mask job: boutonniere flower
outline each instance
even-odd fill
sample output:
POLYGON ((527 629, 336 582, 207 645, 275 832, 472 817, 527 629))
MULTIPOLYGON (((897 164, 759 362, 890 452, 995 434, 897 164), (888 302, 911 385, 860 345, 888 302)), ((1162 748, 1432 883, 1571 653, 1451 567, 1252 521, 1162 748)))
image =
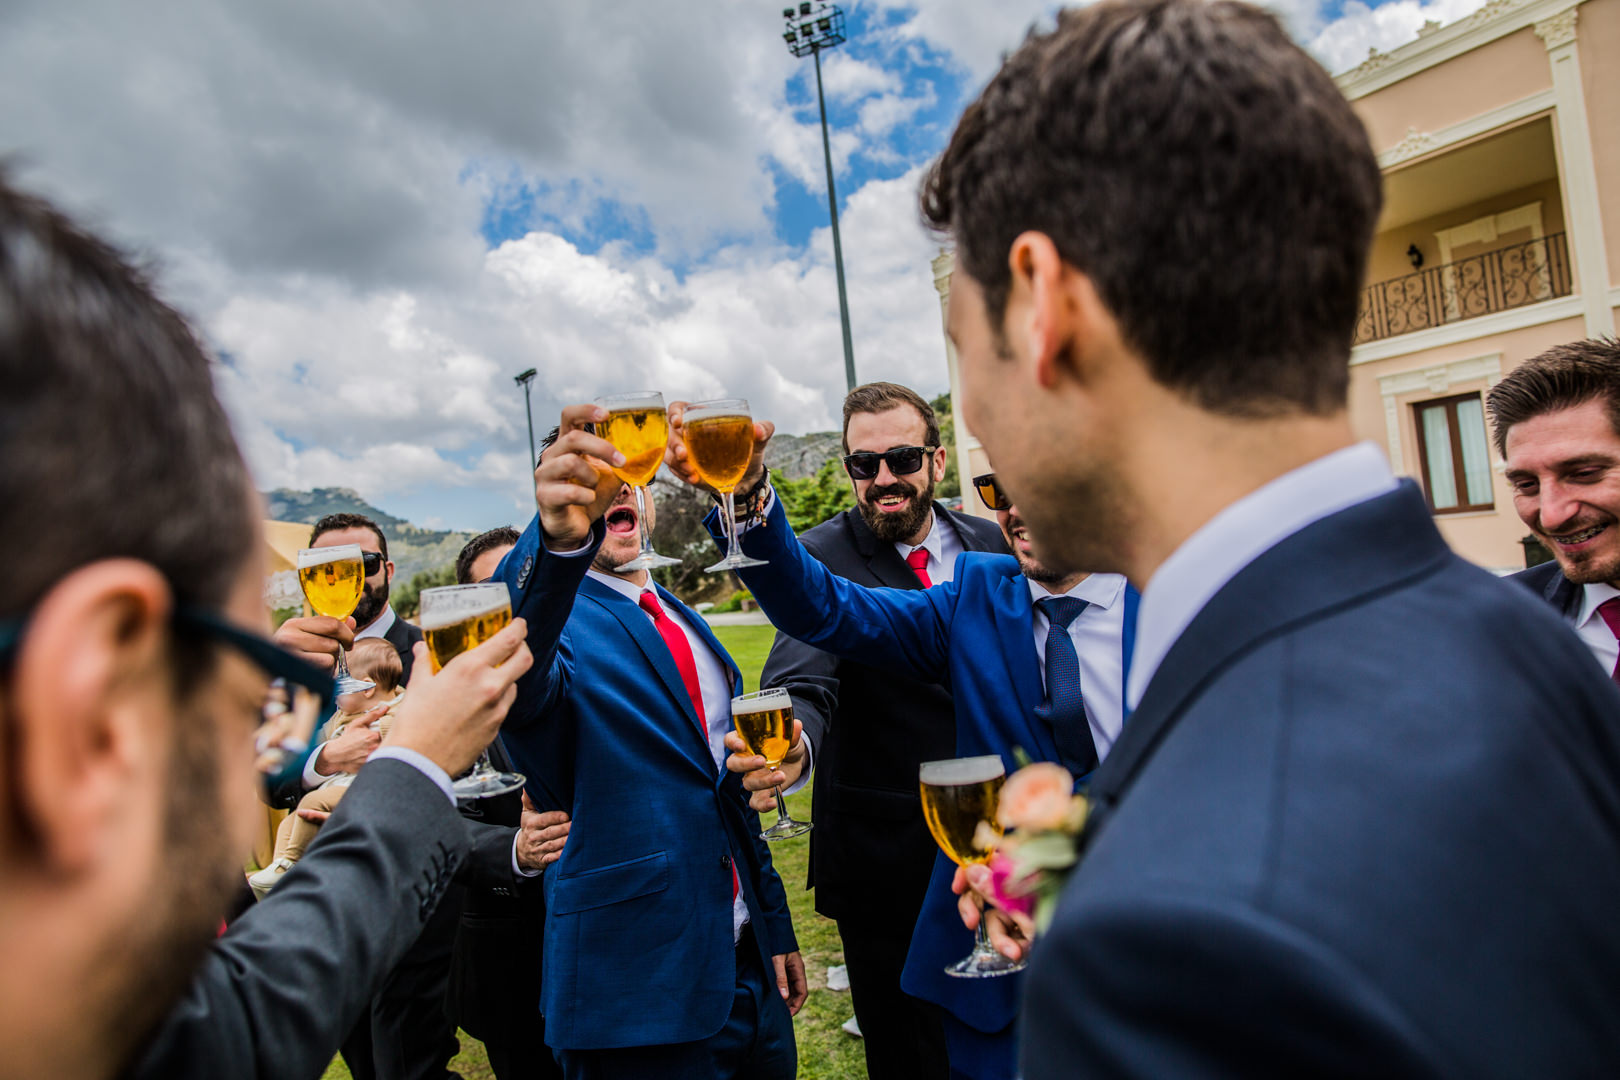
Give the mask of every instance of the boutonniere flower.
POLYGON ((1007 778, 1000 794, 997 816, 1003 834, 998 841, 987 822, 978 827, 988 835, 975 838, 996 850, 989 862, 992 901, 1006 910, 1031 917, 1039 934, 1050 926, 1060 892, 1078 857, 1078 839, 1084 827, 1089 805, 1084 795, 1075 794, 1073 774, 1061 766, 1047 761, 1024 765, 1007 778))

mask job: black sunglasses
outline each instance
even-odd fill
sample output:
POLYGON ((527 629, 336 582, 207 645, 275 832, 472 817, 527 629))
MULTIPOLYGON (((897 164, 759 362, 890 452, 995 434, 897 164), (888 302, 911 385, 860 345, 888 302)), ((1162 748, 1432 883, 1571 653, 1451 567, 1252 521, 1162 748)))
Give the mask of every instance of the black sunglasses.
MULTIPOLYGON (((280 682, 289 690, 298 688, 320 699, 317 716, 329 715, 335 706, 336 692, 332 676, 263 636, 237 627, 216 614, 199 608, 181 606, 171 616, 177 630, 193 633, 225 644, 235 649, 269 676, 273 683, 280 682)), ((0 671, 6 670, 13 660, 27 624, 26 617, 0 620, 0 671)), ((303 746, 288 745, 278 748, 291 753, 301 752, 303 746)))
POLYGON ((855 480, 870 480, 877 476, 881 462, 886 462, 892 475, 908 475, 921 469, 926 457, 938 448, 932 447, 905 446, 893 448, 883 453, 871 452, 858 452, 847 455, 842 459, 846 471, 855 480))
POLYGON ((994 472, 973 477, 972 484, 985 506, 992 511, 1004 511, 1011 508, 1012 502, 996 479, 994 472))
POLYGON ((364 567, 364 573, 366 577, 374 576, 383 568, 384 558, 380 553, 372 552, 362 552, 362 559, 364 567))

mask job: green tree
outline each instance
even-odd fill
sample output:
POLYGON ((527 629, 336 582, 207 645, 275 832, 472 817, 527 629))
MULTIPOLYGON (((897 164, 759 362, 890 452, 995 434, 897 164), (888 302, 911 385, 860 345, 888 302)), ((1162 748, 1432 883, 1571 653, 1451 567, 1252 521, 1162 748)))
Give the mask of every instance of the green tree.
POLYGON ((824 463, 814 476, 796 480, 772 476, 772 483, 778 498, 782 500, 784 509, 795 532, 800 533, 827 520, 836 514, 855 505, 853 493, 839 460, 833 459, 824 463))
POLYGON ((400 617, 410 620, 416 619, 420 594, 423 589, 456 584, 454 563, 450 563, 416 573, 408 581, 392 590, 391 603, 400 617))
POLYGON ((941 442, 947 451, 947 462, 944 478, 935 488, 935 498, 942 499, 960 496, 962 492, 954 441, 954 427, 951 395, 947 391, 929 403, 936 415, 940 430, 941 442))

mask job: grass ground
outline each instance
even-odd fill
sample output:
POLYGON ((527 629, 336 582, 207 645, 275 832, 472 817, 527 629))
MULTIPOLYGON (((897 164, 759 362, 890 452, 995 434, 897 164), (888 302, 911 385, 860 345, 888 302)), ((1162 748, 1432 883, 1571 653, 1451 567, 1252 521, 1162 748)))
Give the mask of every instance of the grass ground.
MULTIPOLYGON (((826 990, 826 968, 843 962, 836 924, 814 913, 813 894, 804 889, 807 871, 808 837, 773 844, 772 857, 785 885, 811 989, 808 1000, 795 1020, 801 1080, 864 1080, 866 1073, 861 1042, 841 1031, 841 1024, 853 1015, 848 993, 826 990)), ((775 634, 769 626, 715 627, 715 634, 742 670, 746 690, 758 689, 760 672, 775 634)), ((462 1052, 450 1065, 466 1080, 493 1080, 482 1045, 464 1032, 460 1034, 462 1052)), ((795 817, 808 819, 810 810, 810 787, 791 797, 795 817)), ((322 1080, 350 1080, 350 1073, 339 1058, 334 1060, 322 1080)))

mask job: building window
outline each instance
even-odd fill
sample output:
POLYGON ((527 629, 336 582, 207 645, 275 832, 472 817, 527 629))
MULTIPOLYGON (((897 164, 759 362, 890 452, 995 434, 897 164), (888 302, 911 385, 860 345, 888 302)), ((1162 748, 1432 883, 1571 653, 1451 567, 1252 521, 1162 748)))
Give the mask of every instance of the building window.
POLYGON ((1424 485, 1432 509, 1436 514, 1490 510, 1494 508, 1491 478, 1481 398, 1477 392, 1414 405, 1419 452, 1422 461, 1424 485))

